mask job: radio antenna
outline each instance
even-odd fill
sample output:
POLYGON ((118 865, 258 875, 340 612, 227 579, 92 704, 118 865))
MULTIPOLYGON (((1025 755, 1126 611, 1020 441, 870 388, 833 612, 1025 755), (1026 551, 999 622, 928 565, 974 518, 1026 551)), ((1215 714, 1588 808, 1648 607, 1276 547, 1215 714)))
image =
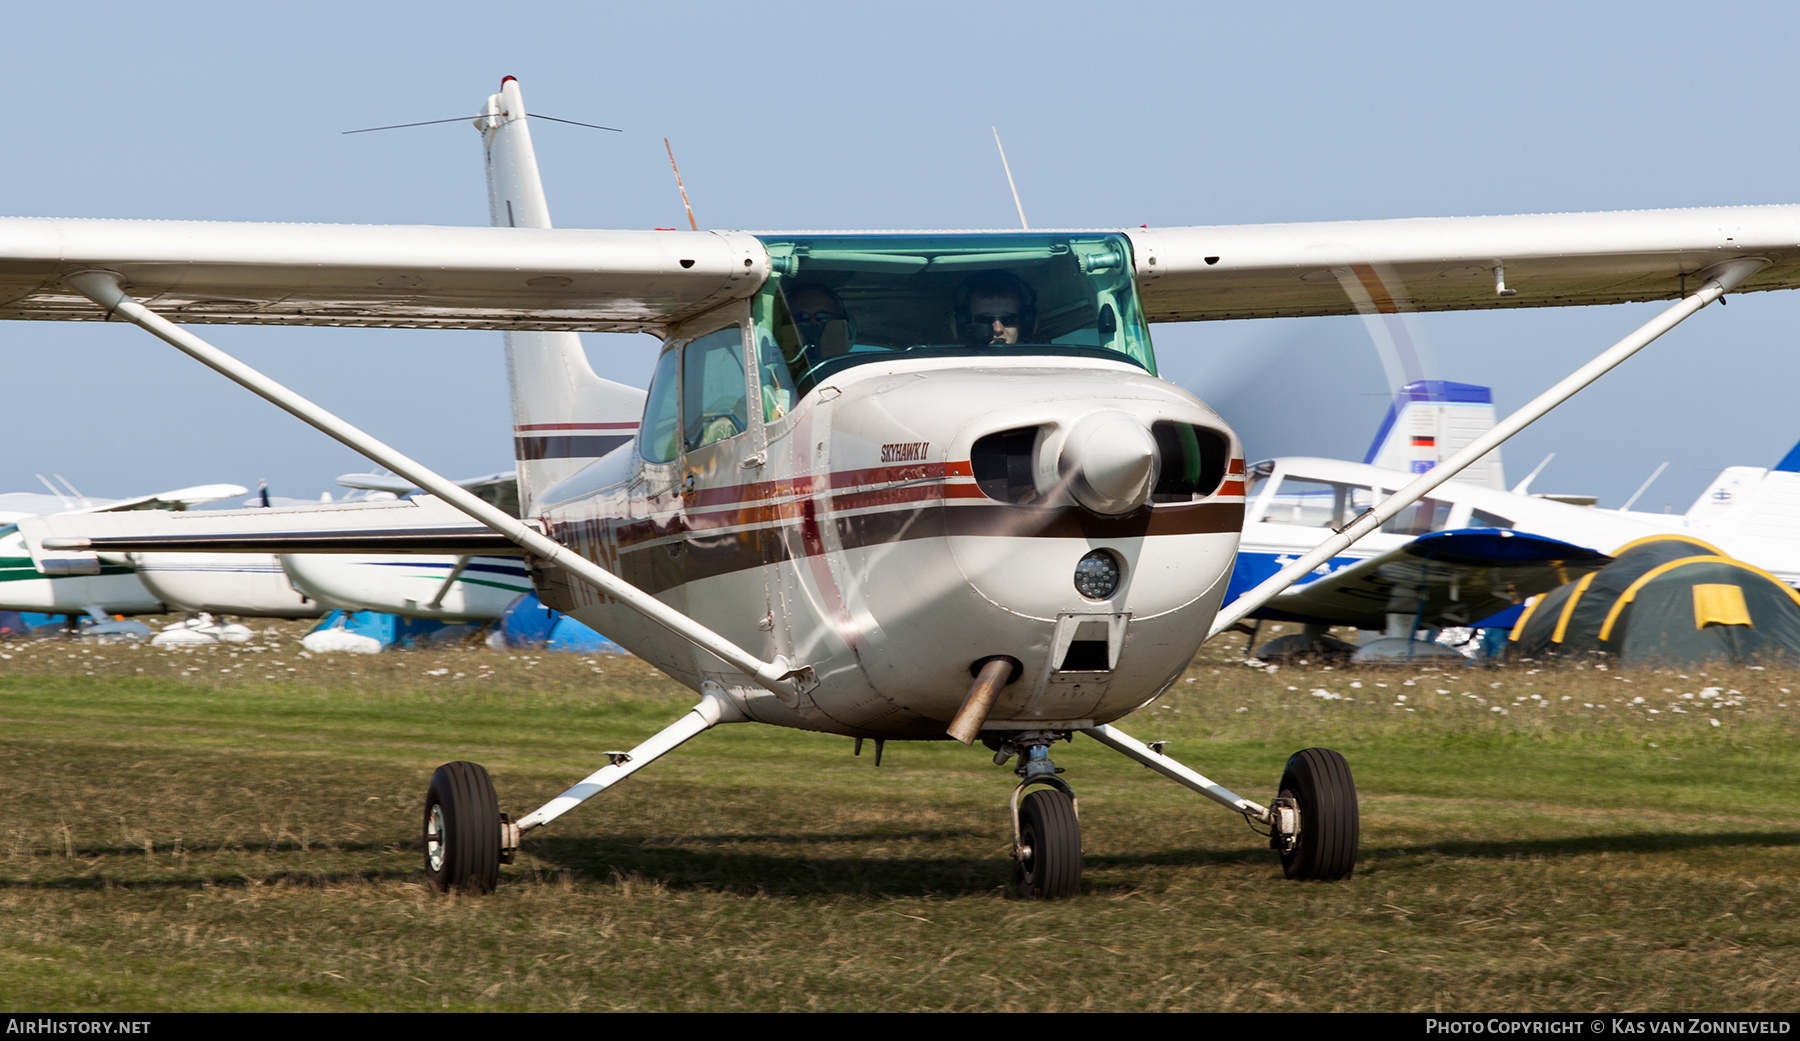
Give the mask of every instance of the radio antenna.
POLYGON ((683 184, 681 176, 673 154, 669 139, 664 137, 665 145, 676 179, 679 191, 690 222, 691 229, 697 231, 697 224, 683 184))
POLYGON ((992 128, 996 143, 1007 179, 1019 214, 1022 229, 1029 230, 1029 228, 1010 169, 999 134, 996 126, 992 128))

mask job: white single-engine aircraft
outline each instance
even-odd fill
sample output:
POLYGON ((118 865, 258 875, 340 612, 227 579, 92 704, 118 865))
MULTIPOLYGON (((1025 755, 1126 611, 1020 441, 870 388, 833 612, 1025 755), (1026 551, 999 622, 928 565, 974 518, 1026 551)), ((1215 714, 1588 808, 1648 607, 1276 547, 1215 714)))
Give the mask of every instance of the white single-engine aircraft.
POLYGON ((551 229, 517 83, 508 77, 477 120, 488 156, 493 228, 329 226, 60 219, 0 219, 0 318, 127 321, 141 326, 435 495, 344 510, 333 533, 302 513, 254 509, 231 532, 173 513, 153 532, 96 518, 45 543, 65 553, 170 549, 524 554, 542 600, 600 631, 701 693, 689 714, 529 814, 504 816, 484 769, 458 761, 436 771, 422 815, 428 873, 437 886, 485 892, 527 835, 717 723, 752 721, 878 740, 980 739, 1016 767, 1014 846, 1021 895, 1059 898, 1077 891, 1083 857, 1074 795, 1050 757, 1055 743, 1083 733, 1266 827, 1289 878, 1342 879, 1355 868, 1359 818, 1352 774, 1337 752, 1309 748, 1290 757, 1270 805, 1238 795, 1112 726, 1174 684, 1202 644, 1638 349, 1727 292, 1800 287, 1800 206, 1165 229, 885 234, 588 231, 551 229), (1243 452, 1233 431, 1199 399, 1157 377, 1149 322, 1594 303, 1674 299, 1667 311, 1221 611, 1245 512, 1243 452), (512 518, 208 344, 184 325, 241 323, 506 329, 523 519, 512 518), (641 416, 620 414, 568 332, 646 330, 666 339, 641 416))

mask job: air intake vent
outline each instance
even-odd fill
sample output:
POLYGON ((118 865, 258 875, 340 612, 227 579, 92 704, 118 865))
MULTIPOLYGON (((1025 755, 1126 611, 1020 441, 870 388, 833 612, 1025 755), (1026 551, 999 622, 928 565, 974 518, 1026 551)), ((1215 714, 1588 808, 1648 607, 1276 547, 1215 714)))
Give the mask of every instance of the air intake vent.
POLYGON ((1152 503, 1181 503, 1205 498, 1214 493, 1224 478, 1229 457, 1229 442, 1225 436, 1209 428, 1166 421, 1153 424, 1152 433, 1157 446, 1160 463, 1158 479, 1151 498, 1152 503))
POLYGON ((1024 427, 988 435, 977 440, 972 447, 971 458, 972 471, 980 490, 990 498, 1007 503, 1021 504, 1035 501, 1037 494, 1034 477, 1034 451, 1039 435, 1039 427, 1024 427))

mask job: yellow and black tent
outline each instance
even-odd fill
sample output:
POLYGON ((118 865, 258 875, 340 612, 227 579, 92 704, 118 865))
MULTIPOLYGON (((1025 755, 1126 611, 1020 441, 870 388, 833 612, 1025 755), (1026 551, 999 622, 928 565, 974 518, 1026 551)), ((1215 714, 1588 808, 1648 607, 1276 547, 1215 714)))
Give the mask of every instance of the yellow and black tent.
POLYGON ((1800 661, 1800 594, 1760 569, 1725 556, 1710 545, 1685 535, 1671 534, 1643 538, 1619 549, 1612 564, 1535 599, 1513 630, 1508 656, 1541 659, 1571 656, 1607 656, 1623 666, 1685 666, 1707 661, 1800 661))

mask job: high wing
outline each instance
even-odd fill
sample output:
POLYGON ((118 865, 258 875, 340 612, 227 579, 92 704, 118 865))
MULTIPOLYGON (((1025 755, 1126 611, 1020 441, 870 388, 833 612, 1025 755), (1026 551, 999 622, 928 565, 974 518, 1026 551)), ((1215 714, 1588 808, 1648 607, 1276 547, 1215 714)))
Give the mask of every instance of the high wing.
POLYGON ((471 555, 520 555, 520 548, 432 496, 418 496, 413 499, 196 512, 145 511, 41 517, 19 522, 34 561, 67 560, 100 553, 155 552, 335 553, 417 553, 471 555))
MULTIPOLYGON (((85 269, 117 272, 129 294, 174 322, 449 328, 621 331, 659 328, 756 290, 769 273, 770 260, 758 237, 744 232, 641 232, 499 227, 359 226, 24 218, 0 218, 0 319, 101 319, 103 312, 61 280, 85 269)), ((1769 262, 1736 291, 1800 288, 1800 206, 1764 206, 1504 217, 1437 218, 1128 230, 1147 318, 1162 321, 1608 303, 1674 298, 1697 286, 1706 272, 1729 260, 1756 257, 1769 262)))
POLYGON ((0 319, 98 320, 105 317, 90 300, 61 284, 63 276, 89 269, 120 273, 133 297, 175 322, 373 327, 629 331, 663 325, 755 291, 768 272, 768 256, 756 237, 743 233, 600 231, 525 228, 269 224, 0 217, 0 319))
POLYGON ((1741 292, 1800 287, 1800 207, 1784 205, 1493 217, 1432 218, 1134 230, 1130 234, 1146 313, 1152 321, 1172 321, 1616 303, 1677 298, 1699 287, 1705 273, 1730 260, 1758 257, 1769 264, 1732 291, 1741 292))
POLYGON ((1359 562, 1274 597, 1259 614, 1273 618, 1378 630, 1386 628, 1390 613, 1416 616, 1416 629, 1467 626, 1606 565, 1612 557, 1557 540, 1501 529, 1485 528, 1440 532, 1422 536, 1399 548, 1359 562))

